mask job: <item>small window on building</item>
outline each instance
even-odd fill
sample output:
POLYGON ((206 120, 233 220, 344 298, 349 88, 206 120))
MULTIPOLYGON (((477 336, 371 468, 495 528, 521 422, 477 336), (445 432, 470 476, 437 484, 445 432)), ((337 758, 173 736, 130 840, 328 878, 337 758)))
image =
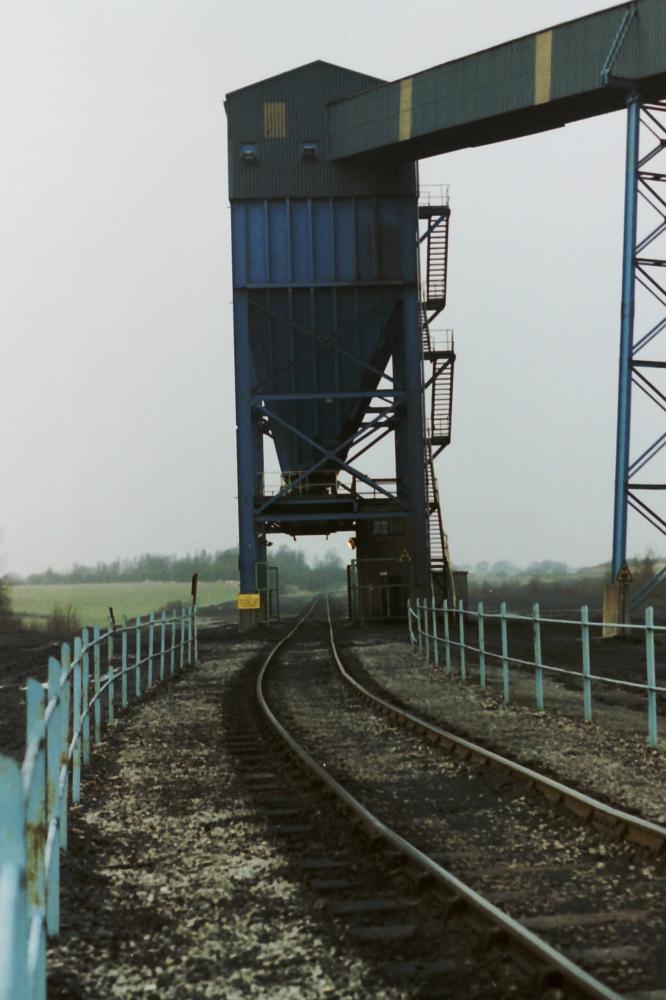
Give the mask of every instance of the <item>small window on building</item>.
POLYGON ((244 164, 252 164, 256 162, 258 157, 257 154, 257 145, 254 143, 243 143, 241 146, 240 157, 244 164))
POLYGON ((265 102, 263 106, 264 138, 269 139, 281 139, 286 138, 287 134, 286 111, 286 104, 282 101, 275 101, 273 102, 265 102))
POLYGON ((381 536, 394 536, 403 534, 403 522, 399 519, 383 519, 373 521, 373 534, 381 536))
POLYGON ((303 160, 311 161, 319 159, 319 143, 314 141, 302 142, 302 156, 303 160))

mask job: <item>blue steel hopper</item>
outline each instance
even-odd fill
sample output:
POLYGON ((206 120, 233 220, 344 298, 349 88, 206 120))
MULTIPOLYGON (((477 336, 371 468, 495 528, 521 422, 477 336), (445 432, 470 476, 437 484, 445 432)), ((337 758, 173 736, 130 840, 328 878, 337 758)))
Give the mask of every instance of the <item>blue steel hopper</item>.
MULTIPOLYGON (((265 403, 266 419, 284 473, 305 472, 321 458, 317 445, 334 451, 344 460, 351 446, 351 438, 368 411, 373 397, 356 395, 376 391, 393 351, 402 323, 402 285, 416 283, 414 198, 286 199, 243 202, 232 206, 235 287, 247 289, 250 343, 255 380, 252 393, 265 403)), ((321 469, 339 468, 331 459, 321 469)), ((383 379, 387 389, 391 379, 383 379)))

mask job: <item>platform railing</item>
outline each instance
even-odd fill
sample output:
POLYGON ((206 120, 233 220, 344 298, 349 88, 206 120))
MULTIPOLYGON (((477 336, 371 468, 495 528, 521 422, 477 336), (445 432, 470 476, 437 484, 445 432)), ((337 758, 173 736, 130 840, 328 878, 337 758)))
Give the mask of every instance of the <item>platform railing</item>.
POLYGON ((301 497, 327 495, 335 496, 337 488, 338 473, 334 470, 319 470, 308 475, 301 470, 288 471, 267 471, 259 476, 259 495, 266 496, 274 496, 283 492, 287 495, 301 497))
POLYGON ((84 628, 74 642, 61 645, 59 658, 49 657, 47 684, 31 678, 26 683, 26 750, 22 764, 0 755, 0 1000, 46 1000, 46 940, 60 929, 60 853, 67 848, 69 804, 81 801, 81 768, 90 762, 92 744, 100 744, 104 728, 113 724, 117 713, 168 676, 198 661, 197 618, 195 604, 174 613, 151 614, 117 626, 112 621, 106 631, 84 628))
POLYGON ((437 328, 428 328, 428 343, 427 350, 431 352, 443 353, 454 352, 454 338, 455 332, 453 328, 435 329, 437 328))
POLYGON ((582 606, 579 618, 550 618, 541 615, 539 604, 534 604, 531 616, 509 612, 506 602, 501 604, 498 612, 488 612, 480 602, 475 609, 467 609, 461 600, 455 605, 418 599, 415 606, 408 608, 408 623, 411 646, 437 667, 443 667, 446 676, 468 680, 472 668, 476 671, 480 688, 486 690, 489 669, 496 665, 500 672, 503 703, 509 704, 511 700, 511 667, 531 672, 533 676, 535 707, 540 713, 546 710, 547 701, 544 695, 544 675, 570 676, 580 682, 584 721, 591 722, 593 712, 592 690, 594 684, 605 685, 645 694, 647 719, 647 745, 654 748, 658 745, 657 697, 666 693, 666 687, 656 683, 655 636, 666 635, 666 627, 655 625, 653 608, 646 608, 644 623, 610 625, 626 637, 639 638, 643 644, 645 682, 605 676, 592 672, 590 642, 595 630, 608 629, 609 623, 591 621, 588 606, 582 606), (580 670, 544 662, 542 643, 542 625, 569 626, 575 627, 580 643, 580 670), (532 634, 532 660, 510 655, 510 628, 519 624, 530 627, 532 634), (486 628, 491 623, 499 626, 500 652, 488 648, 486 628), (474 634, 476 642, 469 641, 470 632, 474 634))
POLYGON ((450 184, 429 184, 427 185, 419 185, 418 198, 419 204, 423 205, 448 206, 450 198, 450 184))

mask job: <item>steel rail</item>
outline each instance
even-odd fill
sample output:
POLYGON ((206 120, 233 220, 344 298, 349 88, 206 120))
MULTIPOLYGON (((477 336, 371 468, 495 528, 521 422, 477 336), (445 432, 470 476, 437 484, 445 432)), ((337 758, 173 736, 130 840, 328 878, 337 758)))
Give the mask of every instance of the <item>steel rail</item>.
POLYGON ((479 763, 485 763, 508 772, 513 776, 523 779, 551 801, 560 802, 583 820, 598 819, 606 828, 614 827, 627 839, 658 853, 666 846, 666 827, 611 806, 528 767, 483 747, 425 720, 416 714, 372 693, 346 670, 338 654, 333 635, 332 623, 329 612, 329 628, 333 657, 341 676, 369 702, 384 710, 400 721, 407 722, 432 740, 479 763))
MULTIPOLYGON (((543 990, 558 985, 568 989, 576 996, 598 1000, 622 1000, 621 995, 601 982, 464 883, 384 823, 340 784, 285 728, 268 705, 264 691, 264 680, 269 667, 277 654, 314 610, 317 598, 292 629, 270 650, 259 671, 256 684, 256 696, 260 707, 268 723, 299 761, 349 809, 372 836, 384 840, 388 846, 402 854, 427 876, 428 880, 437 886, 456 909, 460 908, 463 916, 469 915, 473 927, 478 930, 478 923, 491 932, 493 943, 510 952, 516 950, 532 964, 536 963, 546 973, 539 979, 543 990)), ((327 607, 331 647, 337 659, 329 607, 327 607)))

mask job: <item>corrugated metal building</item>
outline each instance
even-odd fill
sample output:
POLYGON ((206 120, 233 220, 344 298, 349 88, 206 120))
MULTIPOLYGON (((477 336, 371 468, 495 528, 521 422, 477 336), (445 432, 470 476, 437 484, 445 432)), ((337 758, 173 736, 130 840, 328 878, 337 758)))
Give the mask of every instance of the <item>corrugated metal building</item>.
POLYGON ((396 520, 396 544, 411 549, 403 571, 424 595, 427 591, 427 543, 423 454, 423 412, 418 292, 416 172, 415 164, 336 164, 331 161, 326 112, 331 101, 382 84, 380 80, 317 61, 230 94, 226 102, 229 127, 229 166, 232 225, 237 411, 241 592, 255 590, 256 566, 265 560, 266 533, 280 531, 298 534, 353 530, 361 519, 396 520), (347 463, 352 447, 371 436, 368 422, 395 438, 395 471, 378 483, 347 463), (263 473, 263 436, 273 439, 282 471, 281 489, 275 495, 267 489, 263 473))

